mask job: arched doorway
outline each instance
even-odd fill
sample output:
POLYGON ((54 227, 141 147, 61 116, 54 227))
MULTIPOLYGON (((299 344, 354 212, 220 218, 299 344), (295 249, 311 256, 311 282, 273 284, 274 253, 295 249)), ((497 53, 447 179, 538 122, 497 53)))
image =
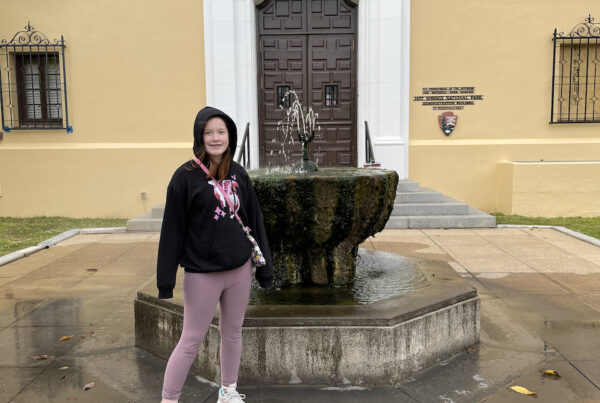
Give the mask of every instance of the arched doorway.
MULTIPOLYGON (((277 125, 284 115, 279 106, 287 101, 282 99, 287 90, 295 90, 303 106, 311 106, 319 116, 318 121, 320 128, 311 145, 311 158, 321 166, 357 166, 356 95, 356 38, 357 16, 355 4, 346 0, 267 0, 257 5, 258 83, 259 150, 260 166, 272 166, 284 163, 284 157, 281 152, 283 134, 277 131, 277 125)), ((291 152, 298 161, 301 154, 299 144, 291 152)))

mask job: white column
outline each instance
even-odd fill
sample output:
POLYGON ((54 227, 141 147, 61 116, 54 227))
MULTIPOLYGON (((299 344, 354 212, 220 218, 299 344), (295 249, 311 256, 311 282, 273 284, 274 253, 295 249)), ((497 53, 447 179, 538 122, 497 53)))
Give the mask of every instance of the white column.
POLYGON ((365 161, 365 130, 364 121, 368 122, 376 160, 381 163, 383 168, 396 170, 402 179, 408 176, 409 89, 410 21, 410 0, 364 0, 359 2, 358 51, 358 161, 361 166, 365 161))
POLYGON ((242 138, 246 124, 250 121, 250 151, 252 168, 258 167, 258 111, 257 102, 255 8, 253 0, 204 0, 205 63, 206 77, 206 90, 207 104, 222 110, 230 115, 234 120, 238 128, 238 150, 240 150, 242 138))

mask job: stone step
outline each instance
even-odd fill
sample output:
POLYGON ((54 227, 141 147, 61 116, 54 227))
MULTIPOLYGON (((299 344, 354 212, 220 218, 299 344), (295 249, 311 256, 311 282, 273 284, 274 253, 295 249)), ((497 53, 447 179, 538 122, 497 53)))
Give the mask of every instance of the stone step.
MULTIPOLYGON (((160 232, 162 224, 162 217, 152 217, 152 209, 151 211, 141 216, 131 219, 127 221, 127 231, 135 231, 156 232, 160 232)), ((164 210, 164 204, 163 206, 163 212, 164 210)))
POLYGON ((410 216, 391 216, 384 229, 423 229, 446 228, 487 228, 496 226, 496 218, 473 208, 469 207, 468 214, 462 215, 432 215, 410 216))
POLYGON ((467 215, 469 206, 461 202, 459 202, 449 198, 445 198, 444 202, 440 203, 399 203, 394 205, 391 216, 417 216, 440 215, 467 215))
MULTIPOLYGON (((495 217, 491 216, 433 190, 419 186, 417 182, 405 179, 399 181, 396 200, 394 207, 386 228, 465 228, 494 227, 496 223, 495 217)), ((127 231, 137 231, 160 232, 164 210, 164 204, 153 207, 150 212, 138 217, 128 220, 127 225, 127 231)))
POLYGON ((402 179, 398 181, 397 192, 415 192, 419 190, 419 186, 418 183, 408 179, 402 179))
POLYGON ((396 204, 403 203, 440 203, 444 202, 444 197, 442 193, 427 188, 421 187, 417 191, 409 192, 397 192, 397 195, 395 201, 396 204))
POLYGON ((164 214, 165 204, 163 204, 165 203, 161 204, 152 208, 151 213, 151 218, 158 218, 162 219, 164 214))

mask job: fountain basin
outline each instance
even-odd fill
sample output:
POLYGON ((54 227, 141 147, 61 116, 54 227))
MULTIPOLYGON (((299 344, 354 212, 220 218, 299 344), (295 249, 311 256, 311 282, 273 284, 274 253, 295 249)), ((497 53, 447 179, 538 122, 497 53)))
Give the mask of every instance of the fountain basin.
POLYGON ((267 173, 263 170, 249 171, 261 208, 272 256, 274 271, 274 283, 276 287, 294 284, 342 285, 352 282, 356 265, 355 261, 359 244, 383 229, 391 213, 396 195, 398 176, 395 171, 380 169, 338 168, 322 168, 312 173, 267 173))
MULTIPOLYGON (((427 367, 458 353, 478 342, 480 329, 480 302, 475 288, 465 281, 445 262, 404 257, 407 263, 417 265, 429 282, 427 286, 371 303, 356 305, 252 305, 248 307, 243 329, 243 348, 239 378, 239 383, 278 384, 342 385, 349 383, 355 385, 392 385, 427 367)), ((155 285, 151 283, 139 290, 135 304, 136 346, 167 359, 180 337, 183 321, 183 299, 180 287, 176 289, 172 300, 157 300, 155 285)), ((206 379, 220 382, 218 351, 220 341, 217 312, 193 366, 193 370, 206 379)), ((376 256, 387 257, 386 252, 367 252, 376 256)))
POLYGON ((369 304, 393 297, 409 293, 432 284, 420 267, 428 262, 417 261, 398 254, 378 252, 364 249, 358 255, 354 279, 352 283, 337 286, 319 285, 275 287, 267 290, 261 288, 254 278, 249 301, 249 305, 361 305, 369 304))

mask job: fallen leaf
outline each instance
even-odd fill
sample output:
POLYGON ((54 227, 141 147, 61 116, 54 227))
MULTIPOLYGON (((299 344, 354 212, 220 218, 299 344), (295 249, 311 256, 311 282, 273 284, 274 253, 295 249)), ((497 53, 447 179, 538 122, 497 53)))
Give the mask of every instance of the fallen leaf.
POLYGON ((96 383, 97 382, 93 381, 87 384, 83 387, 83 390, 86 391, 94 387, 96 383))
POLYGON ((90 272, 96 272, 99 270, 95 268, 88 268, 87 271, 90 272))
POLYGON ((95 333, 92 331, 84 333, 81 336, 81 338, 85 338, 90 337, 95 333))
POLYGON ((64 366, 58 369, 62 370, 65 370, 69 368, 68 366, 64 366))
POLYGON ((44 360, 53 358, 53 356, 44 354, 43 355, 39 355, 31 357, 35 360, 44 360))
POLYGON ((519 386, 512 386, 511 389, 516 392, 534 397, 537 397, 537 393, 530 391, 527 389, 523 387, 519 386))
POLYGON ((72 335, 68 336, 63 336, 58 340, 60 341, 64 341, 68 340, 72 338, 72 335))
POLYGON ((476 351, 476 348, 471 346, 472 347, 467 347, 466 350, 467 353, 470 354, 476 351))
POLYGON ((562 377, 556 371, 552 370, 546 370, 542 372, 542 375, 549 376, 553 376, 558 378, 562 377))
POLYGON ((75 397, 70 396, 72 397, 67 397, 66 400, 71 400, 71 401, 75 400, 79 400, 75 397))

